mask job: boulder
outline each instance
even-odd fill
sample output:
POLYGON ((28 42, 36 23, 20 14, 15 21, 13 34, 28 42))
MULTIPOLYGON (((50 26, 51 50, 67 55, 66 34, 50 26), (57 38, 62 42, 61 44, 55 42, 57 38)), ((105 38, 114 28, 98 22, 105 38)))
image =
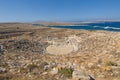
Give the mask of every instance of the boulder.
POLYGON ((1 67, 0 68, 0 74, 6 73, 7 71, 5 68, 1 67))
POLYGON ((54 75, 58 73, 58 69, 57 68, 53 68, 50 72, 51 75, 54 75))
POLYGON ((89 80, 89 76, 87 75, 85 75, 87 74, 78 70, 74 70, 72 74, 72 76, 73 80, 89 80))

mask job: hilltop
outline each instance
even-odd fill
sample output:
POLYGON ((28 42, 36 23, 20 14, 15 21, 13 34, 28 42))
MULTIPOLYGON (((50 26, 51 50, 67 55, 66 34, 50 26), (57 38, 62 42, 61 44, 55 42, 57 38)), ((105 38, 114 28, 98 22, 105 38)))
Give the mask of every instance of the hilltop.
POLYGON ((45 26, 35 26, 32 24, 24 23, 11 23, 13 24, 7 23, 1 23, 0 26, 0 80, 91 80, 91 78, 96 80, 119 80, 120 78, 120 42, 120 33, 118 32, 101 31, 85 30, 60 29, 56 28, 50 28, 44 25, 45 26))

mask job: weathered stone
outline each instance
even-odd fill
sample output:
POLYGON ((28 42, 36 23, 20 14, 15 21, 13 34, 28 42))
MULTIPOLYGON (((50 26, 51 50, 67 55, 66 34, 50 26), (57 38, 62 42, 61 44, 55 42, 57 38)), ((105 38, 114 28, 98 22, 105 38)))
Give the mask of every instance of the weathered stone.
POLYGON ((28 53, 30 52, 35 53, 42 53, 46 52, 45 49, 47 44, 46 44, 42 42, 35 41, 31 41, 26 39, 20 39, 22 40, 17 40, 13 42, 8 42, 4 43, 5 49, 9 52, 13 51, 14 52, 23 52, 28 53))
POLYGON ((58 73, 58 69, 57 68, 53 68, 50 72, 51 75, 54 75, 58 73))
POLYGON ((6 68, 4 68, 0 67, 0 74, 6 73, 7 72, 6 68))
POLYGON ((86 73, 82 72, 78 70, 74 70, 72 76, 73 80, 89 80, 89 78, 86 73))

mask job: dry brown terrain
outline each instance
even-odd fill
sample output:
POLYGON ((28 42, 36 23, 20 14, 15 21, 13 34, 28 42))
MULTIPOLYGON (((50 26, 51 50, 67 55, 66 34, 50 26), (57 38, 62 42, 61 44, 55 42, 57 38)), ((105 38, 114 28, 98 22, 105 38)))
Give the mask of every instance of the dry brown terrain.
POLYGON ((1 22, 0 27, 0 80, 120 80, 120 32, 96 31, 81 30, 61 29, 51 28, 39 26, 33 26, 32 24, 10 23, 2 24, 1 22))

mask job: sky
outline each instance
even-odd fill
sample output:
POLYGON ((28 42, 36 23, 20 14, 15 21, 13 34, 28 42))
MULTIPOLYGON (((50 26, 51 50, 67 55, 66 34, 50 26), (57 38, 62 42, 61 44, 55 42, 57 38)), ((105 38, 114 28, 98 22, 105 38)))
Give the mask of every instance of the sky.
POLYGON ((120 19, 120 0, 0 0, 0 22, 31 22, 39 20, 44 21, 66 21, 77 20, 88 20, 105 19, 120 19))

